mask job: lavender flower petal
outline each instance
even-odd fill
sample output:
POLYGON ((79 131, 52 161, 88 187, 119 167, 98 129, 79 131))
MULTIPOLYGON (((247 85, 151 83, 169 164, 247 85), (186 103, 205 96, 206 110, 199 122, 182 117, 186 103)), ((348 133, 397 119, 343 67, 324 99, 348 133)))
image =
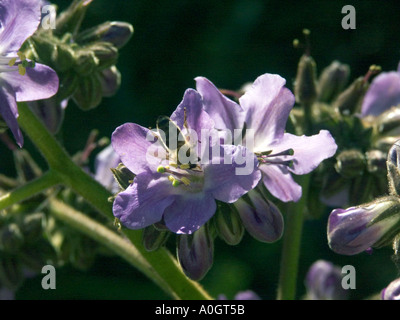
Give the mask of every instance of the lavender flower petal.
POLYGON ((113 210, 114 216, 118 218, 123 225, 131 229, 141 229, 157 222, 161 221, 165 208, 172 204, 175 198, 170 192, 171 188, 171 183, 165 178, 153 179, 153 177, 145 172, 135 177, 134 183, 125 190, 117 195, 113 205, 113 210))
POLYGON ((211 116, 215 123, 215 127, 219 129, 229 129, 233 134, 233 130, 242 128, 244 119, 244 113, 242 108, 240 105, 229 99, 220 92, 211 81, 203 77, 195 77, 197 91, 201 94, 203 101, 205 111, 211 116))
POLYGON ((287 167, 279 165, 267 165, 262 164, 259 168, 263 173, 263 180, 264 184, 270 193, 275 197, 285 202, 292 201, 297 202, 300 198, 302 194, 302 190, 301 186, 296 183, 290 173, 287 167))
POLYGON ((364 117, 369 115, 376 116, 382 113, 387 110, 391 107, 400 104, 400 72, 385 72, 375 77, 370 86, 364 98, 361 110, 361 116, 364 117))
POLYGON ((3 56, 18 51, 27 38, 31 36, 36 30, 39 24, 41 17, 41 0, 2 0, 0 3, 0 22, 1 26, 0 33, 0 52, 3 56))

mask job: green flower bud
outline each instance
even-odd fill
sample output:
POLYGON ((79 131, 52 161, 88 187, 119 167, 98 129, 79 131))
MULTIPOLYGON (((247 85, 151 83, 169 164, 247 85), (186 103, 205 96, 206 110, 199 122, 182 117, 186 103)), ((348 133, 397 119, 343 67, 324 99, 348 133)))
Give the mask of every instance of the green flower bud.
POLYGON ((350 69, 348 65, 341 63, 337 61, 333 61, 330 65, 323 70, 320 76, 317 87, 318 101, 325 102, 331 102, 344 88, 347 83, 350 73, 350 69))
POLYGON ((96 107, 101 103, 102 97, 102 93, 101 84, 98 78, 94 75, 95 76, 88 76, 80 78, 79 83, 75 91, 72 96, 72 98, 79 108, 85 111, 92 109, 96 107))
POLYGON ((161 231, 157 229, 152 225, 145 228, 142 235, 142 239, 143 245, 147 251, 151 252, 156 250, 163 246, 169 238, 170 232, 166 231, 161 231))
POLYGON ((52 32, 60 37, 66 33, 70 33, 75 36, 77 33, 81 25, 86 13, 86 11, 89 5, 93 0, 74 0, 67 9, 57 16, 56 25, 57 27, 52 32))
MULTIPOLYGON (((95 72, 98 67, 100 62, 93 51, 89 50, 79 50, 76 55, 75 63, 74 68, 75 72, 80 76, 87 77, 91 76, 95 72)), ((78 88, 79 90, 79 85, 78 88)))
POLYGON ((361 106, 362 101, 369 86, 368 82, 366 82, 364 77, 359 77, 344 91, 339 95, 333 103, 334 107, 343 115, 349 115, 358 112, 361 106))
POLYGON ((20 229, 24 236, 25 242, 28 243, 34 242, 40 238, 44 230, 43 226, 45 217, 43 213, 34 213, 26 215, 23 216, 22 220, 19 224, 20 229))
POLYGON ((78 34, 76 38, 76 42, 82 44, 101 41, 102 42, 108 42, 112 44, 119 49, 123 47, 130 39, 133 33, 133 26, 129 23, 117 21, 108 21, 99 25, 86 30, 78 34))
POLYGON ((72 68, 75 62, 75 54, 74 50, 70 47, 70 45, 62 43, 60 43, 55 46, 51 56, 52 64, 52 65, 57 72, 63 72, 67 71, 72 68))
POLYGON ((118 168, 112 168, 111 170, 116 180, 122 189, 125 190, 132 183, 135 176, 126 166, 121 163, 116 167, 118 168))
POLYGON ((16 223, 11 223, 4 225, 0 230, 0 248, 1 250, 6 252, 13 253, 17 252, 22 246, 24 243, 24 237, 19 227, 16 223))
POLYGON ((81 50, 93 52, 95 56, 98 60, 98 62, 96 66, 97 69, 102 70, 110 67, 116 64, 118 59, 118 50, 115 46, 110 43, 106 42, 96 42, 88 46, 86 46, 81 50))
POLYGON ((231 245, 235 245, 239 244, 243 237, 245 230, 239 215, 234 207, 222 202, 218 202, 218 208, 214 220, 213 218, 215 228, 219 237, 224 240, 227 244, 231 245))
POLYGON ((298 66, 296 78, 294 88, 294 92, 297 103, 304 105, 312 105, 315 101, 317 96, 316 81, 316 64, 314 60, 310 55, 304 54, 300 59, 298 66))
POLYGON ((363 153, 355 149, 345 150, 340 153, 336 158, 336 162, 335 167, 336 171, 344 177, 347 178, 352 178, 361 175, 364 171, 366 167, 366 161, 363 153))
POLYGON ((92 266, 95 258, 98 245, 96 242, 87 237, 83 236, 78 236, 73 239, 69 239, 71 245, 71 249, 69 259, 70 263, 76 268, 82 270, 86 270, 92 266))

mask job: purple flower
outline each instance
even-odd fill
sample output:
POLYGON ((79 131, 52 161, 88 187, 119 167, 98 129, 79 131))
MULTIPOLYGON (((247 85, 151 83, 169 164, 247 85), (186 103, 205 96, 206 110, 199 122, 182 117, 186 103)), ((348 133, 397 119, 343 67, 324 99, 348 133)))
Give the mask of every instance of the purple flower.
POLYGON ((56 73, 50 68, 44 65, 37 64, 33 67, 30 61, 29 63, 22 53, 18 51, 27 38, 29 38, 36 30, 39 24, 41 17, 41 1, 37 0, 2 0, 0 3, 0 25, 1 23, 0 35, 0 114, 12 132, 19 146, 23 146, 23 137, 18 125, 17 119, 18 117, 17 102, 26 101, 31 101, 49 98, 57 92, 59 83, 56 73))
MULTIPOLYGON (((208 80, 202 77, 196 77, 197 89, 202 96, 206 110, 214 120, 216 129, 225 130, 245 129, 254 134, 254 147, 252 151, 257 154, 260 163, 259 167, 263 175, 263 182, 272 195, 283 201, 298 201, 302 193, 301 186, 294 181, 292 173, 300 175, 306 174, 312 171, 325 159, 335 155, 337 146, 329 131, 321 130, 318 135, 309 136, 298 136, 285 132, 286 123, 295 101, 294 96, 290 90, 285 87, 285 80, 278 75, 270 74, 264 74, 256 79, 252 86, 239 100, 240 105, 228 99, 208 80)), ((252 141, 245 136, 242 142, 244 146, 252 141)))
POLYGON ((334 209, 331 213, 328 220, 328 242, 330 247, 334 252, 345 255, 353 255, 367 250, 397 230, 398 231, 400 216, 398 213, 400 208, 400 204, 397 197, 388 197, 378 199, 371 203, 345 209, 334 209))
POLYGON ((365 117, 370 115, 375 116, 379 115, 393 106, 397 106, 400 102, 400 63, 398 69, 398 71, 384 72, 375 77, 372 82, 364 98, 361 110, 361 116, 365 117))
POLYGON ((382 290, 381 295, 381 299, 384 300, 400 300, 400 278, 398 278, 390 283, 386 288, 382 290))
POLYGON ((318 260, 312 264, 306 276, 305 284, 307 289, 307 294, 306 298, 309 300, 342 300, 347 298, 347 291, 343 289, 342 284, 342 277, 341 268, 338 267, 327 261, 323 260, 318 260))
MULTIPOLYGON (((195 154, 195 160, 185 164, 173 163, 176 156, 176 149, 163 148, 163 138, 155 132, 134 123, 127 123, 117 128, 112 135, 112 146, 121 159, 122 163, 136 176, 132 184, 124 191, 118 194, 114 202, 113 209, 114 215, 127 227, 133 229, 140 229, 161 221, 172 231, 179 234, 190 234, 197 230, 213 216, 216 210, 216 200, 232 204, 244 194, 256 186, 261 177, 260 171, 256 170, 257 160, 254 155, 241 146, 225 145, 219 145, 217 152, 209 151, 210 158, 202 157, 200 150, 207 150, 208 139, 200 140, 203 133, 212 132, 214 128, 214 121, 204 110, 200 94, 192 89, 188 89, 185 93, 182 101, 172 115, 170 119, 181 131, 190 155, 195 154), (237 175, 237 169, 243 168, 243 162, 240 161, 243 155, 246 159, 246 166, 250 161, 253 169, 245 175, 237 175), (195 133, 196 139, 191 139, 195 133), (156 135, 156 142, 152 141, 156 135), (197 156, 201 156, 198 162, 197 156)), ((210 144, 212 150, 215 144, 210 144)))

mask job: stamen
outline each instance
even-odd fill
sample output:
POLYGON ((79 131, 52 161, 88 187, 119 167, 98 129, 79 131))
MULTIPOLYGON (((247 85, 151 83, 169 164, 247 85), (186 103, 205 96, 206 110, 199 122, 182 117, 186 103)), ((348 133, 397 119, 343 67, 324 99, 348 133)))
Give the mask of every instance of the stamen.
POLYGON ((17 58, 12 58, 8 63, 9 66, 11 67, 15 65, 17 58))
POLYGON ((157 172, 160 173, 164 173, 165 171, 165 167, 161 166, 157 167, 157 172))
POLYGON ((16 54, 19 56, 19 57, 21 61, 27 60, 26 59, 26 57, 24 53, 20 51, 16 54))
POLYGON ((21 76, 24 76, 26 73, 26 68, 21 64, 19 64, 18 67, 18 71, 21 76))

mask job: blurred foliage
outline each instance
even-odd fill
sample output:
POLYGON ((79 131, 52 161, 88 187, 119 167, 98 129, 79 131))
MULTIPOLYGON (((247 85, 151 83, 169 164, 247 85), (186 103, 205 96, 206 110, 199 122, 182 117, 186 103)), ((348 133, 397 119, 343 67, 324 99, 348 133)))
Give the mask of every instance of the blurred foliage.
MULTIPOLYGON (((95 0, 88 11, 83 27, 88 27, 110 20, 126 21, 134 25, 134 35, 120 54, 118 65, 122 78, 121 88, 114 97, 104 99, 99 108, 83 113, 72 101, 66 110, 64 126, 59 136, 68 151, 72 154, 83 148, 92 128, 97 128, 102 136, 110 137, 116 127, 126 122, 134 122, 146 126, 153 126, 158 115, 171 113, 181 100, 186 88, 193 87, 195 76, 205 76, 221 88, 236 89, 266 72, 279 74, 287 79, 287 86, 292 89, 298 61, 302 53, 292 47, 292 40, 300 36, 303 28, 311 29, 311 51, 319 71, 336 59, 351 66, 351 80, 366 73, 371 64, 380 65, 384 71, 395 70, 400 59, 399 1, 351 1, 356 10, 357 30, 343 30, 341 26, 342 14, 340 9, 349 2, 328 0, 284 1, 211 0, 195 1, 95 0)), ((107 257, 97 260, 89 271, 78 271, 69 267, 57 269, 57 289, 44 291, 41 287, 41 275, 28 279, 17 295, 17 299, 162 299, 169 298, 147 279, 120 259, 107 257)), ((201 283, 214 296, 223 293, 230 299, 240 290, 252 289, 264 299, 275 299, 279 268, 281 240, 273 244, 258 243, 246 234, 240 245, 231 247, 220 241, 216 241, 214 266, 201 283)), ((327 211, 319 220, 305 221, 300 264, 298 298, 304 293, 304 277, 310 265, 317 259, 329 260, 340 266, 351 264, 357 269, 357 289, 350 293, 351 298, 360 299, 375 293, 396 277, 396 269, 391 261, 389 249, 376 250, 372 255, 364 254, 348 257, 335 254, 328 248, 326 238, 327 211)), ((0 172, 12 175, 14 171, 11 151, 0 145, 1 161, 0 172)), ((68 5, 68 0, 54 0, 61 9, 68 5)), ((28 140, 25 146, 40 161, 28 140)))

